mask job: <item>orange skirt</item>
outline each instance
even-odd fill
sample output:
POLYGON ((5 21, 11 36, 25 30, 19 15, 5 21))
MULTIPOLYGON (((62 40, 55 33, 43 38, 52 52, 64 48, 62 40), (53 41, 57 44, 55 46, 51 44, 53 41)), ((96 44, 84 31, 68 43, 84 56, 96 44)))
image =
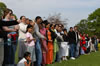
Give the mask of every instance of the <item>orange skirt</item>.
POLYGON ((53 60, 53 43, 52 42, 48 42, 47 48, 48 46, 48 51, 46 57, 46 64, 52 64, 53 60))

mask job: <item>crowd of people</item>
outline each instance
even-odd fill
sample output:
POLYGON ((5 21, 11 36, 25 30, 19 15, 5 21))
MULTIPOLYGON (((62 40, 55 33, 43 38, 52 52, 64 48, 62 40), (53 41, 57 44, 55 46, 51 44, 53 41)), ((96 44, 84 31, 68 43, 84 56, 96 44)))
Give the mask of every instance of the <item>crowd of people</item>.
POLYGON ((26 16, 21 16, 19 21, 16 21, 15 17, 12 15, 13 13, 11 9, 6 9, 4 12, 4 16, 3 16, 1 21, 0 22, 9 23, 9 25, 4 24, 1 26, 0 27, 0 62, 0 66, 15 66, 15 57, 16 49, 18 49, 18 58, 19 60, 17 66, 45 66, 49 64, 52 64, 56 62, 62 63, 60 62, 64 60, 66 61, 70 59, 74 60, 78 58, 81 55, 86 55, 90 54, 90 52, 94 51, 94 52, 98 51, 98 43, 100 43, 99 38, 98 40, 96 35, 95 35, 91 37, 84 33, 82 35, 82 33, 78 31, 78 27, 77 26, 71 27, 70 28, 68 32, 66 28, 61 24, 57 24, 49 22, 47 21, 49 20, 41 20, 43 19, 39 16, 38 15, 35 19, 35 21, 29 20, 31 19, 24 17, 26 16))

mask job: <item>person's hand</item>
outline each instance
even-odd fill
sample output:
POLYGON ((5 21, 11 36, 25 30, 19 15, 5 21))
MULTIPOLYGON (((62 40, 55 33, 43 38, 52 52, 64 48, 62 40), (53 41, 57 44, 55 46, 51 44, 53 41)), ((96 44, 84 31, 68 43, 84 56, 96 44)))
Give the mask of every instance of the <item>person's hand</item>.
POLYGON ((6 36, 9 38, 11 38, 11 35, 9 34, 6 36))
POLYGON ((33 38, 34 42, 36 42, 36 40, 37 39, 33 38))
POLYGON ((52 40, 47 40, 50 42, 52 42, 52 40))
POLYGON ((44 40, 47 40, 46 36, 45 38, 44 36, 44 40))
POLYGON ((31 62, 31 58, 29 58, 28 61, 31 62))
POLYGON ((22 20, 17 20, 18 23, 22 22, 20 21, 22 20))
POLYGON ((19 30, 19 26, 17 25, 15 25, 15 29, 18 31, 19 30))
POLYGON ((34 26, 35 24, 35 22, 32 22, 31 25, 34 26))

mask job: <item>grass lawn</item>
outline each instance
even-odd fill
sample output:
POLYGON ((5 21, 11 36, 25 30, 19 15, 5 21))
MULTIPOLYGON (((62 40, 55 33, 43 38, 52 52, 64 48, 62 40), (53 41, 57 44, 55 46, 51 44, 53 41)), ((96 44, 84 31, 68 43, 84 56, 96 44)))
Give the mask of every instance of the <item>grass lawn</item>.
POLYGON ((46 66, 100 66, 100 51, 96 52, 93 52, 89 55, 81 55, 78 59, 74 60, 63 61, 60 63, 56 63, 48 65, 46 66))
MULTIPOLYGON (((60 63, 56 63, 48 65, 46 66, 100 66, 100 51, 96 52, 93 52, 89 55, 81 55, 78 59, 74 60, 63 61, 60 63)), ((17 48, 16 57, 15 55, 16 60, 15 60, 17 64, 18 60, 18 50, 17 48)))

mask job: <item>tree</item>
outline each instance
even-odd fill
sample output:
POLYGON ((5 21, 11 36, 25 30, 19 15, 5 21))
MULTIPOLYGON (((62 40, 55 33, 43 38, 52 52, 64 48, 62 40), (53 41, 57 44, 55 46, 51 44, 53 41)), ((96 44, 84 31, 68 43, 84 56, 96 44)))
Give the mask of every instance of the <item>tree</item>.
POLYGON ((78 28, 82 28, 80 30, 81 32, 84 31, 82 32, 87 33, 91 35, 89 36, 96 35, 100 38, 100 34, 99 36, 100 32, 100 8, 97 9, 92 13, 89 15, 87 19, 83 20, 82 20, 76 25, 80 27, 78 28), (86 20, 86 21, 85 22, 85 20, 86 20))
POLYGON ((3 14, 3 11, 8 7, 2 2, 0 2, 0 20, 3 14))
POLYGON ((47 19, 50 23, 61 24, 63 24, 66 28, 67 26, 67 20, 69 19, 62 19, 61 14, 62 13, 56 13, 52 15, 50 14, 47 19))

